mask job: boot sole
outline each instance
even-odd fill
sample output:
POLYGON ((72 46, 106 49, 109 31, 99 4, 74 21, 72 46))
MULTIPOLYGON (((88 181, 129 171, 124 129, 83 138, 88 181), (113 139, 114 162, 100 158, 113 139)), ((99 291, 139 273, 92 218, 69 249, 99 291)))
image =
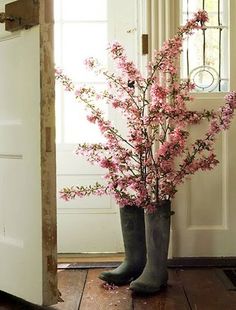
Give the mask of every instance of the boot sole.
POLYGON ((130 291, 131 289, 133 293, 141 295, 150 295, 160 292, 161 290, 165 290, 167 287, 167 283, 165 283, 161 285, 157 288, 151 287, 138 286, 134 287, 130 286, 130 291))
POLYGON ((134 277, 133 277, 127 280, 114 281, 113 279, 113 281, 105 276, 101 275, 99 275, 98 278, 103 281, 107 282, 109 284, 113 284, 118 286, 127 285, 125 284, 129 284, 136 278, 134 277))

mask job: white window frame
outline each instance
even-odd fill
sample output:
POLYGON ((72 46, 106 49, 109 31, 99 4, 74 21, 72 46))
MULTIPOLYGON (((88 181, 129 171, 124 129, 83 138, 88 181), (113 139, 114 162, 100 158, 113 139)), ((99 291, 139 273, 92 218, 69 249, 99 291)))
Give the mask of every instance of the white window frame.
MULTIPOLYGON (((171 37, 175 34, 177 29, 180 25, 180 0, 145 0, 143 6, 144 7, 143 11, 146 11, 145 17, 143 17, 143 24, 146 26, 142 28, 148 33, 149 37, 149 54, 143 62, 144 63, 143 67, 151 60, 153 53, 154 49, 160 49, 164 41, 171 37)), ((227 57, 229 57, 229 90, 236 89, 236 62, 233 55, 236 55, 236 45, 235 41, 236 33, 236 24, 235 17, 236 5, 235 1, 231 0, 226 0, 224 5, 229 5, 229 44, 228 53, 227 57)), ((223 98, 227 92, 218 92, 206 93, 200 92, 193 95, 198 99, 217 98, 223 98)))

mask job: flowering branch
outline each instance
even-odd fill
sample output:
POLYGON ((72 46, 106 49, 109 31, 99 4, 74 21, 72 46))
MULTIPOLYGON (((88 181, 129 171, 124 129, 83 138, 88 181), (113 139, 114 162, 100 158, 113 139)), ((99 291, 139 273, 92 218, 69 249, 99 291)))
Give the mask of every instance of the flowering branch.
POLYGON ((218 163, 214 150, 214 144, 219 133, 229 128, 236 106, 236 92, 230 92, 225 98, 225 104, 217 111, 204 109, 200 111, 189 110, 188 105, 193 99, 190 93, 194 88, 194 84, 189 81, 179 81, 179 69, 176 64, 182 49, 183 40, 196 30, 203 29, 208 17, 206 11, 199 11, 183 26, 178 29, 177 33, 173 38, 166 41, 160 51, 155 51, 153 61, 149 63, 147 77, 143 77, 133 63, 127 59, 124 49, 119 43, 115 42, 108 47, 108 52, 117 65, 119 74, 110 73, 99 65, 98 61, 91 57, 85 61, 86 66, 96 74, 103 75, 107 82, 107 89, 102 92, 96 92, 92 87, 83 87, 76 89, 71 80, 60 70, 56 70, 56 77, 62 84, 67 91, 73 92, 77 101, 84 104, 88 111, 88 120, 97 125, 105 139, 105 143, 91 144, 79 144, 76 150, 76 154, 85 156, 90 163, 97 164, 106 170, 105 176, 106 186, 97 183, 93 186, 75 186, 63 188, 60 193, 62 198, 66 200, 93 195, 109 194, 113 196, 121 207, 127 205, 136 205, 151 211, 158 205, 161 200, 172 199, 177 191, 177 186, 185 180, 186 176, 194 174, 197 170, 212 170, 218 163), (127 136, 122 136, 110 121, 106 120, 103 113, 96 105, 96 100, 101 100, 122 112, 127 121, 127 136), (189 127, 201 123, 202 121, 210 123, 206 133, 189 145, 189 127), (159 146, 156 150, 154 146, 159 146))

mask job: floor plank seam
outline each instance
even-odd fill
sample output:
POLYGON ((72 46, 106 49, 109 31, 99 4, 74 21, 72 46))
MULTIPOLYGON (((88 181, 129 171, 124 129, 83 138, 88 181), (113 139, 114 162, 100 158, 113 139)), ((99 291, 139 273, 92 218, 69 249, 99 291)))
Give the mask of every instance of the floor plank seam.
POLYGON ((189 309, 192 310, 193 310, 193 307, 192 309, 191 304, 187 294, 187 292, 184 286, 182 284, 183 291, 186 298, 187 302, 189 306, 189 309))
POLYGON ((188 296, 187 292, 183 283, 179 274, 179 272, 177 269, 176 272, 177 276, 181 283, 181 285, 183 292, 188 304, 190 310, 193 310, 192 305, 191 307, 191 303, 188 296))
POLYGON ((82 287, 82 292, 79 303, 78 307, 79 308, 75 310, 77 310, 81 309, 80 308, 83 297, 83 295, 86 284, 88 276, 88 274, 89 270, 85 270, 87 271, 86 274, 84 281, 83 288, 82 287))
POLYGON ((134 310, 134 306, 135 308, 134 303, 134 299, 131 293, 131 310, 134 310))

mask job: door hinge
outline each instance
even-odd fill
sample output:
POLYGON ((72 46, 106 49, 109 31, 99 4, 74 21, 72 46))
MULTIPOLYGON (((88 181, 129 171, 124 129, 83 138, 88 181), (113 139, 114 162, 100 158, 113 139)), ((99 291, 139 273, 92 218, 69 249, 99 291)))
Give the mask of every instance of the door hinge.
POLYGON ((142 34, 142 55, 144 55, 148 54, 149 50, 148 41, 148 34, 142 34))
POLYGON ((0 23, 5 23, 5 30, 8 31, 12 32, 23 29, 27 29, 31 27, 39 24, 39 1, 37 0, 19 0, 9 3, 8 2, 5 6, 5 11, 4 13, 0 13, 0 23))

